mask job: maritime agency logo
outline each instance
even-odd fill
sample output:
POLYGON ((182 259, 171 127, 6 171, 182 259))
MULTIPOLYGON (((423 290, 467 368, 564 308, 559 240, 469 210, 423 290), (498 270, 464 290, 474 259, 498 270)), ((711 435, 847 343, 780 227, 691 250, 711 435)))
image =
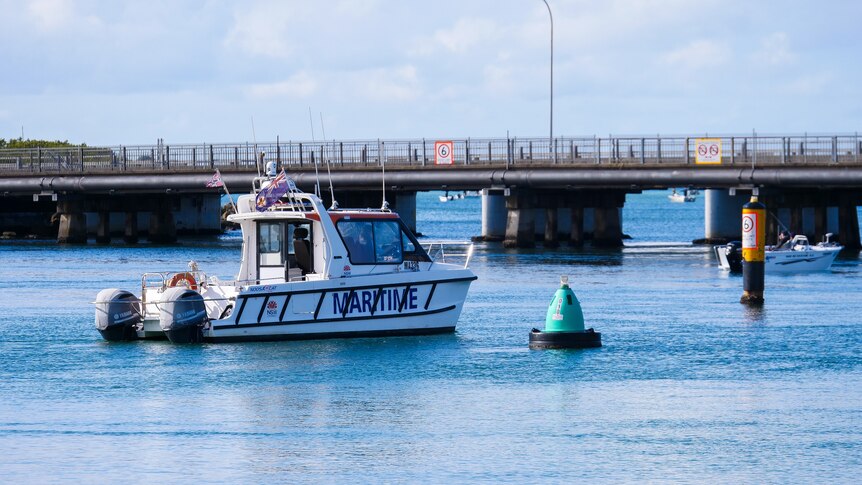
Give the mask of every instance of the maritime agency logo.
POLYGON ((266 312, 267 316, 271 316, 272 317, 277 316, 278 307, 278 303, 274 300, 270 300, 267 304, 266 308, 266 312))
POLYGON ((338 292, 332 293, 333 313, 345 316, 356 314, 370 313, 374 311, 388 311, 401 312, 405 310, 418 310, 418 289, 408 287, 404 289, 398 288, 391 288, 379 290, 361 290, 338 292))

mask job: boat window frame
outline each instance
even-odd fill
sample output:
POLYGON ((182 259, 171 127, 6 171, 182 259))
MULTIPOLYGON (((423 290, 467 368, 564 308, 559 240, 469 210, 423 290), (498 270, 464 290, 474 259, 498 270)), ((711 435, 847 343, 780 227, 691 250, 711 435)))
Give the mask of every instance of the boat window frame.
POLYGON ((403 232, 396 220, 390 219, 379 219, 372 222, 373 238, 373 242, 374 258, 377 264, 399 264, 403 263, 403 232), (377 228, 385 224, 394 226, 395 230, 395 234, 389 234, 394 237, 394 241, 387 241, 384 243, 378 235, 381 231, 377 228), (394 252, 398 257, 390 256, 384 253, 384 248, 391 248, 396 250, 394 252), (391 257, 392 259, 387 260, 386 257, 391 257))
POLYGON ((307 239, 310 243, 311 261, 313 267, 314 261, 314 243, 315 221, 312 219, 277 219, 273 220, 260 220, 256 221, 256 255, 255 262, 257 275, 260 275, 261 268, 285 268, 285 274, 292 268, 297 268, 293 235, 295 229, 301 227, 307 229, 308 233, 307 239), (265 224, 279 224, 282 228, 282 247, 287 249, 287 251, 281 250, 281 259, 279 264, 273 265, 265 265, 261 264, 261 226, 265 224))
MULTIPOLYGON (((290 244, 292 243, 286 240, 286 230, 285 221, 281 220, 259 220, 256 225, 256 250, 257 256, 256 261, 258 268, 266 268, 283 267, 285 263, 287 255, 285 251, 285 243, 290 244), (280 234, 279 247, 278 251, 262 251, 263 235, 263 225, 270 226, 277 226, 281 229, 280 234), (262 256, 265 254, 276 254, 277 253, 280 255, 279 264, 262 264, 262 256)), ((287 248, 289 253, 290 248, 287 248)))
POLYGON ((400 218, 396 218, 364 217, 360 216, 356 217, 350 216, 338 220, 335 225, 336 231, 341 239, 344 246, 347 251, 349 261, 353 265, 369 266, 370 265, 401 265, 406 261, 429 262, 433 262, 413 234, 400 218), (372 231, 371 238, 371 249, 373 261, 369 262, 359 261, 355 261, 352 253, 351 255, 351 246, 347 241, 341 227, 341 223, 369 223, 372 231), (400 259, 389 261, 382 261, 378 260, 376 239, 377 237, 375 226, 376 222, 383 223, 394 223, 400 232, 400 236, 397 240, 400 250, 400 259), (405 251, 405 238, 413 245, 414 251, 405 251))

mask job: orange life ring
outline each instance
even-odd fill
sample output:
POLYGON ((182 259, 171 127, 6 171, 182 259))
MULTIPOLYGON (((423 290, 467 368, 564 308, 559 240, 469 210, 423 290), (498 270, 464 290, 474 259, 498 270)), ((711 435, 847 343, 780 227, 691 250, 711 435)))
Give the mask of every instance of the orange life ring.
POLYGON ((169 281, 167 285, 170 287, 175 287, 179 285, 185 286, 192 290, 197 290, 198 286, 193 274, 188 272, 182 272, 174 275, 169 281))

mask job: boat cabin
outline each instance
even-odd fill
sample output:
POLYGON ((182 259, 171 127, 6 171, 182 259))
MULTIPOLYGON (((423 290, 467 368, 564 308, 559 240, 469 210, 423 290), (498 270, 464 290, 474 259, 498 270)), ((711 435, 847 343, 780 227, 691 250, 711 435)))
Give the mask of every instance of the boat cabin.
POLYGON ((387 211, 365 209, 326 211, 317 197, 310 194, 292 194, 289 201, 279 203, 259 213, 254 205, 255 195, 240 196, 237 206, 238 213, 230 216, 231 220, 239 223, 243 233, 242 261, 237 279, 248 284, 276 284, 294 281, 317 280, 420 269, 419 264, 431 264, 431 259, 396 213, 387 211))

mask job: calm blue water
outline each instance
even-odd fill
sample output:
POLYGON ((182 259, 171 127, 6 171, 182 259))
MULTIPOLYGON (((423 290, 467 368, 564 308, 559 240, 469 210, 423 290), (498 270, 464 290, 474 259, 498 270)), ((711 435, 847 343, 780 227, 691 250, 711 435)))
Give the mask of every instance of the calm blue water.
MULTIPOLYGON (((106 344, 94 329, 91 301, 102 287, 136 288, 143 270, 183 269, 190 258, 210 273, 229 278, 236 270, 240 243, 236 234, 164 247, 61 247, 41 242, 3 242, 0 247, 0 477, 8 483, 61 481, 106 482, 218 482, 440 483, 486 481, 496 483, 662 481, 715 482, 856 482, 862 470, 862 272, 858 256, 842 256, 831 271, 815 275, 767 277, 766 307, 756 312, 738 304, 742 279, 719 272, 708 249, 686 243, 702 235, 703 203, 670 204, 661 192, 629 196, 624 215, 625 232, 633 236, 622 251, 558 250, 509 251, 496 244, 479 245, 472 266, 478 275, 454 336, 186 346, 152 342, 106 344), (604 348, 586 351, 529 351, 527 331, 540 324, 561 274, 568 274, 590 324, 603 333, 604 348)), ((479 198, 439 204, 434 193, 419 195, 419 230, 431 238, 465 238, 480 233, 479 198)))

